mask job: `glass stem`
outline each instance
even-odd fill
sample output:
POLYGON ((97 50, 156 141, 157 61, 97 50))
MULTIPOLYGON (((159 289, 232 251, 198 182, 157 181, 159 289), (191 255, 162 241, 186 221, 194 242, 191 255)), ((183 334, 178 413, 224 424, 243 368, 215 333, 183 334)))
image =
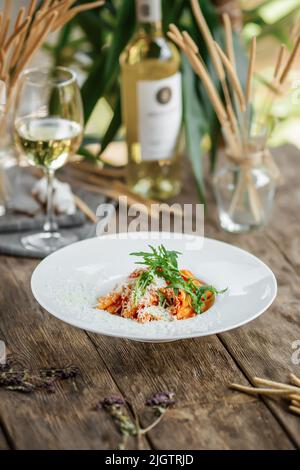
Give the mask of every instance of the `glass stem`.
POLYGON ((58 224, 55 222, 53 214, 53 200, 54 182, 54 178, 55 172, 52 170, 47 169, 45 174, 47 178, 47 205, 46 220, 44 226, 44 231, 50 233, 54 233, 58 231, 58 224))

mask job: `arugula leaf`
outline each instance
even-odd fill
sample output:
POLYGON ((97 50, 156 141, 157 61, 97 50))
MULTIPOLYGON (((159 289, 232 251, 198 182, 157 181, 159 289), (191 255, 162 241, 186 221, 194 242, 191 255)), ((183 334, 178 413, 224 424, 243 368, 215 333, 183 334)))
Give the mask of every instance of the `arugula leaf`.
MULTIPOLYGON (((143 259, 135 263, 139 265, 144 265, 148 267, 137 279, 134 288, 134 299, 136 306, 139 300, 144 294, 148 286, 153 282, 154 276, 162 278, 167 282, 167 288, 174 290, 175 295, 178 295, 179 290, 185 291, 191 298, 193 308, 196 314, 201 314, 206 300, 206 293, 210 291, 216 296, 225 292, 228 289, 218 292, 213 286, 203 285, 197 286, 193 279, 184 279, 178 267, 178 256, 182 253, 175 251, 169 251, 162 245, 155 248, 149 244, 150 252, 137 252, 130 254, 143 259)), ((161 291, 159 297, 160 304, 163 305, 165 300, 160 297, 161 291)))

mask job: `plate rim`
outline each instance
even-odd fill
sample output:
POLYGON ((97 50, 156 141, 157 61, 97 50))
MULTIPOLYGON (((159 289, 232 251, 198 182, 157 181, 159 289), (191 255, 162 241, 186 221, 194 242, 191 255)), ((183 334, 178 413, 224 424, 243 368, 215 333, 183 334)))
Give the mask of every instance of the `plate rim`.
MULTIPOLYGON (((112 337, 140 342, 171 342, 221 334, 241 327, 255 320, 268 310, 273 303, 277 296, 278 290, 278 283, 275 275, 269 266, 263 261, 255 255, 244 249, 226 242, 212 238, 203 236, 187 234, 180 234, 186 236, 196 237, 205 240, 212 241, 230 248, 247 255, 254 259, 268 271, 273 281, 274 293, 268 303, 261 309, 252 316, 240 322, 235 325, 222 328, 216 328, 209 331, 201 331, 179 336, 155 336, 144 339, 143 337, 139 338, 136 334, 124 333, 126 334, 116 332, 112 333, 103 332, 91 327, 84 327, 78 324, 75 320, 70 322, 47 308, 44 303, 39 297, 34 286, 35 279, 42 265, 46 263, 50 258, 58 255, 59 253, 77 245, 86 244, 92 240, 117 239, 115 234, 107 234, 82 240, 62 248, 43 259, 33 271, 30 284, 32 293, 36 301, 44 310, 55 318, 64 323, 75 328, 105 336, 112 337)), ((161 235, 163 232, 136 232, 142 235, 152 234, 161 235)), ((121 235, 129 234, 127 232, 120 232, 116 236, 121 235)), ((173 236, 177 234, 173 232, 164 232, 169 233, 173 236)))

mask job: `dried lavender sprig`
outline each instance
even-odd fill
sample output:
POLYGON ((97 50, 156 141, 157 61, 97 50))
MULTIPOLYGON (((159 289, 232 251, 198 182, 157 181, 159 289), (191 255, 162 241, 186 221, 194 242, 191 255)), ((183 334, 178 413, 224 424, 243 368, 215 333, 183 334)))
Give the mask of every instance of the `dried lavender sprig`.
POLYGON ((43 377, 56 379, 61 380, 65 380, 76 377, 80 374, 80 371, 78 367, 73 365, 69 365, 64 368, 53 368, 41 369, 39 372, 40 377, 43 377))
POLYGON ((112 406, 117 406, 122 407, 120 406, 125 406, 125 401, 122 397, 111 395, 112 396, 108 396, 98 402, 95 407, 95 410, 106 409, 112 406))
POLYGON ((121 435, 126 436, 137 436, 137 429, 135 424, 130 418, 126 410, 126 403, 122 397, 112 395, 106 397, 97 403, 94 409, 97 411, 103 409, 111 416, 115 423, 117 428, 121 435))
MULTIPOLYGON (((125 447, 126 441, 129 436, 135 436, 139 437, 147 433, 159 424, 165 414, 171 406, 175 404, 175 392, 160 392, 155 394, 146 401, 146 405, 159 412, 159 417, 153 421, 151 425, 144 429, 140 428, 138 416, 136 415, 135 423, 131 420, 126 411, 126 403, 122 397, 116 396, 108 396, 98 402, 94 408, 95 411, 103 410, 107 411, 114 421, 117 429, 123 437, 123 441, 118 447, 118 449, 124 449, 125 447)), ((129 403, 129 405, 132 410, 132 406, 129 403)))
POLYGON ((140 433, 145 434, 147 433, 159 424, 162 419, 171 406, 175 405, 176 402, 175 397, 175 393, 170 391, 163 392, 158 392, 153 395, 146 401, 145 405, 151 408, 158 413, 158 418, 150 424, 147 428, 141 429, 140 433))
POLYGON ((173 392, 167 391, 165 392, 159 392, 150 397, 146 402, 146 406, 153 407, 168 408, 166 407, 172 406, 176 403, 175 398, 175 393, 173 392))
POLYGON ((80 372, 77 366, 69 365, 64 368, 41 369, 36 371, 28 369, 17 368, 12 358, 9 357, 5 365, 1 365, 0 372, 0 386, 12 391, 16 391, 26 393, 30 393, 39 390, 45 390, 50 393, 55 393, 54 385, 55 381, 64 380, 76 377, 80 372))

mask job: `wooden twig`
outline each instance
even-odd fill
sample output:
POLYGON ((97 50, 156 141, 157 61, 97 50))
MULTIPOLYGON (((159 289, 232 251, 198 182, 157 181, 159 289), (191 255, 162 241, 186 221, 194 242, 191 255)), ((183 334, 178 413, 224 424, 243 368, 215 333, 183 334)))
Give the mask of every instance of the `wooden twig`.
POLYGON ((256 51, 256 38, 255 35, 252 39, 250 51, 250 58, 249 62, 247 78, 246 91, 246 106, 248 105, 250 101, 252 84, 253 76, 255 67, 256 51))
MULTIPOLYGON (((92 2, 80 5, 72 9, 73 13, 75 10, 75 14, 76 14, 93 9, 98 8, 104 4, 106 2, 103 0, 99 0, 95 1, 92 1, 92 2)), ((75 3, 74 1, 73 3, 75 3)))
MULTIPOLYGON (((198 1, 194 2, 192 0, 192 6, 194 14, 200 30, 202 33, 210 53, 211 57, 217 76, 221 83, 226 103, 226 110, 228 114, 227 118, 229 119, 232 125, 232 130, 234 134, 236 126, 232 123, 232 120, 234 113, 230 95, 227 84, 225 72, 221 61, 215 47, 214 41, 204 17, 200 7, 198 1)), ((202 60, 197 46, 187 32, 182 32, 188 42, 191 48, 202 62, 203 67, 204 63, 202 60)), ((237 142, 238 140, 238 136, 236 136, 237 142)))
POLYGON ((68 173, 63 175, 63 178, 67 178, 68 182, 72 185, 77 180, 81 182, 87 189, 98 193, 98 192, 118 201, 121 196, 127 196, 128 205, 139 204, 142 210, 149 215, 150 214, 154 217, 160 218, 156 210, 159 205, 160 212, 171 214, 182 217, 183 213, 182 210, 176 207, 169 207, 165 205, 160 206, 159 202, 154 200, 144 198, 144 197, 131 191, 125 184, 119 181, 111 181, 98 175, 84 174, 78 169, 68 167, 68 173))
POLYGON ((35 29, 42 25, 43 22, 49 18, 47 17, 51 17, 52 13, 57 12, 57 17, 61 19, 60 15, 64 9, 65 5, 65 1, 60 4, 56 4, 56 3, 42 12, 41 10, 37 12, 36 19, 36 20, 33 25, 35 29))
POLYGON ((74 201, 77 207, 87 218, 88 219, 95 224, 99 223, 98 222, 98 219, 95 214, 85 202, 80 198, 76 195, 73 195, 74 199, 74 201))
POLYGON ((225 124, 227 121, 227 117, 225 109, 223 105, 216 89, 204 65, 200 59, 196 56, 195 51, 191 47, 191 39, 186 31, 183 37, 183 41, 185 45, 185 51, 188 57, 193 68, 203 81, 204 85, 220 121, 221 125, 225 124))
POLYGON ((124 168, 114 167, 107 167, 105 166, 101 167, 95 164, 92 164, 85 161, 79 161, 81 162, 72 163, 68 163, 68 166, 79 170, 85 173, 87 173, 109 178, 124 178, 125 174, 125 170, 124 168))
POLYGON ((212 36, 203 14, 200 7, 198 0, 191 0, 192 9, 197 23, 200 30, 204 38, 210 53, 211 59, 218 77, 222 76, 224 72, 221 62, 214 45, 214 40, 212 36))
POLYGON ((299 396, 299 400, 291 400, 291 403, 292 405, 297 407, 300 408, 300 398, 299 396))
POLYGON ((184 51, 185 51, 185 47, 183 42, 181 38, 180 40, 172 31, 168 31, 167 34, 167 35, 178 47, 184 51))
POLYGON ((6 40, 7 35, 10 27, 10 23, 11 21, 9 17, 6 21, 3 17, 3 24, 1 36, 0 41, 0 46, 3 47, 6 40))
POLYGON ((36 9, 37 1, 38 0, 31 0, 29 5, 28 8, 28 16, 31 18, 34 13, 36 9))
MULTIPOLYGON (((239 167, 241 173, 233 195, 231 204, 232 218, 238 206, 243 202, 242 198, 244 193, 248 194, 250 206, 255 223, 259 223, 264 215, 262 203, 252 177, 252 169, 256 164, 252 154, 258 154, 262 163, 266 163, 271 173, 271 167, 275 165, 271 157, 267 160, 265 147, 269 129, 266 128, 266 140, 261 142, 259 150, 253 150, 252 136, 250 131, 251 127, 249 121, 252 117, 249 109, 255 64, 256 52, 256 38, 252 39, 248 71, 246 90, 244 94, 236 68, 231 22, 229 16, 224 13, 223 20, 225 29, 226 49, 227 55, 214 40, 203 15, 198 0, 191 0, 192 9, 199 29, 206 43, 217 76, 222 86, 225 104, 214 83, 199 52, 198 46, 186 31, 181 32, 174 24, 170 25, 168 36, 186 55, 194 71, 201 80, 221 125, 228 149, 227 158, 239 167), (233 94, 228 91, 227 78, 232 86, 233 94)), ((282 65, 284 53, 284 47, 280 51, 277 60, 274 73, 274 81, 268 84, 268 88, 278 94, 295 59, 300 43, 300 36, 289 58, 282 71, 282 65)), ((258 125, 262 127, 262 121, 258 119, 258 125)), ((272 175, 277 182, 277 176, 272 175)), ((257 136, 261 133, 260 127, 257 136)))
POLYGON ((289 396, 290 399, 293 400, 300 400, 300 395, 296 393, 291 393, 289 396))
POLYGON ((1 23, 2 29, 1 27, 0 40, 0 47, 2 47, 5 41, 5 39, 9 29, 11 18, 12 3, 11 0, 5 0, 4 4, 3 15, 1 23))
POLYGON ((10 47, 16 40, 20 34, 22 32, 26 29, 30 21, 30 18, 26 18, 25 21, 18 26, 13 33, 8 39, 4 46, 4 51, 7 52, 10 47))
POLYGON ((288 391, 284 389, 277 389, 261 388, 257 388, 246 386, 241 385, 233 383, 234 384, 230 384, 230 388, 239 391, 252 395, 261 395, 273 397, 284 397, 289 395, 288 391))
POLYGON ((37 50, 46 39, 49 33, 62 27, 69 20, 82 11, 86 11, 100 6, 105 2, 102 0, 95 1, 76 6, 74 6, 76 0, 41 0, 41 2, 34 0, 30 1, 27 11, 23 6, 19 8, 16 20, 14 24, 12 33, 10 33, 12 2, 11 0, 5 0, 3 11, 0 14, 0 66, 1 78, 6 80, 8 91, 8 100, 12 94, 17 81, 21 73, 37 50))
POLYGON ((281 70, 283 60, 286 49, 285 45, 283 44, 281 44, 278 55, 274 70, 273 77, 276 81, 278 77, 281 70))
MULTIPOLYGON (((218 71, 218 77, 221 82, 226 104, 225 112, 227 112, 227 118, 230 123, 232 128, 232 132, 236 134, 235 137, 237 140, 237 146, 239 143, 238 129, 235 115, 233 110, 233 106, 230 95, 227 85, 225 74, 222 64, 218 71)), ((199 52, 199 48, 198 47, 187 31, 183 31, 182 35, 184 39, 186 45, 186 49, 188 46, 190 49, 197 57, 206 71, 206 67, 199 52)), ((210 75, 207 73, 208 76, 210 75)))
POLYGON ((264 385, 269 386, 275 389, 283 389, 289 391, 291 394, 291 392, 298 393, 300 394, 300 388, 295 386, 289 385, 282 383, 269 380, 260 378, 258 377, 254 377, 253 380, 255 384, 260 385, 264 385))
POLYGON ((222 16, 225 30, 225 37, 226 49, 227 55, 234 69, 236 69, 235 52, 234 54, 233 38, 231 21, 230 16, 226 13, 225 12, 222 16))
POLYGON ((246 108, 246 103, 242 88, 238 77, 231 63, 217 42, 215 42, 216 48, 225 67, 228 73, 229 78, 236 93, 239 101, 242 112, 245 112, 246 108))
POLYGON ((299 47, 300 47, 300 34, 297 39, 291 54, 280 76, 279 80, 279 84, 282 85, 285 81, 295 61, 299 47))
POLYGON ((226 110, 224 107, 202 59, 199 53, 198 47, 187 31, 180 32, 176 25, 171 24, 168 36, 185 52, 196 74, 201 78, 210 98, 218 118, 227 136, 228 141, 233 148, 239 146, 240 142, 237 123, 234 113, 230 96, 226 81, 224 70, 222 64, 218 70, 219 78, 221 81, 226 103, 226 110))
POLYGON ((289 410, 298 415, 300 415, 300 408, 293 406, 289 406, 289 410))
POLYGON ((291 383, 292 383, 297 386, 300 387, 300 378, 298 378, 295 374, 291 373, 290 375, 290 379, 291 383))
POLYGON ((12 81, 11 85, 13 88, 21 72, 26 66, 34 54, 36 50, 40 47, 48 35, 57 16, 57 12, 52 13, 52 14, 46 27, 34 40, 32 45, 29 50, 26 51, 23 58, 17 67, 17 70, 12 81))
POLYGON ((53 31, 53 32, 60 28, 61 28, 62 25, 67 23, 73 19, 78 13, 86 11, 91 9, 92 8, 94 9, 103 5, 105 1, 101 0, 100 1, 96 1, 75 7, 69 11, 66 12, 62 17, 58 17, 57 21, 54 26, 53 31))

